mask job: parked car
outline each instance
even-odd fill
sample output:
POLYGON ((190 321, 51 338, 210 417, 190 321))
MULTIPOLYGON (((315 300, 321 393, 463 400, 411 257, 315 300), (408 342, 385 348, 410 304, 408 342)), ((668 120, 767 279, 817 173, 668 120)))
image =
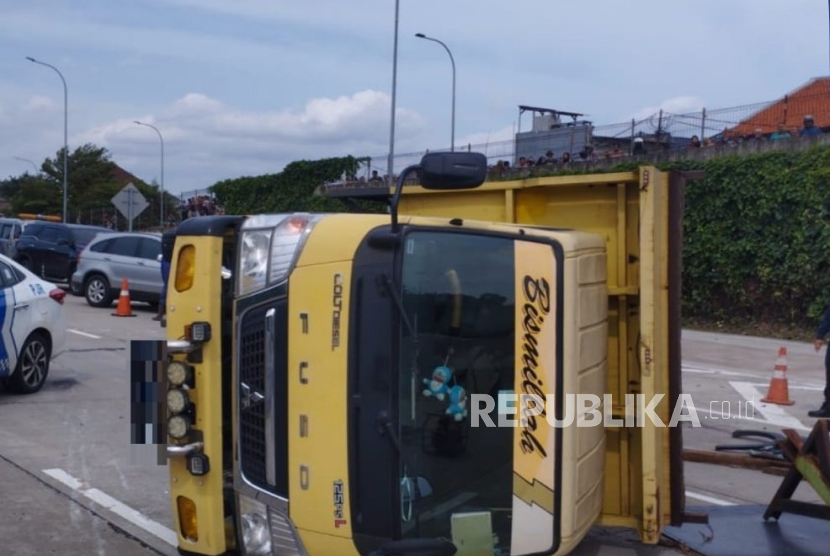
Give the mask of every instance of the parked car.
POLYGON ((123 279, 128 278, 130 297, 132 301, 147 302, 153 305, 158 305, 162 286, 162 281, 160 257, 161 253, 161 235, 148 233, 115 232, 97 236, 80 254, 77 267, 71 278, 71 287, 81 292, 92 307, 108 307, 119 295, 123 279))
POLYGON ((30 394, 41 390, 49 373, 51 360, 63 351, 65 345, 66 321, 64 306, 65 291, 37 276, 8 257, 0 255, 0 355, 0 384, 15 393, 30 394))
POLYGON ((100 233, 113 233, 111 229, 95 226, 37 221, 32 221, 24 227, 17 243, 15 260, 41 278, 55 282, 69 282, 76 268, 78 256, 89 242, 100 233))
POLYGON ((0 254, 15 259, 17 252, 16 246, 23 229, 30 221, 17 218, 2 217, 0 220, 0 254))

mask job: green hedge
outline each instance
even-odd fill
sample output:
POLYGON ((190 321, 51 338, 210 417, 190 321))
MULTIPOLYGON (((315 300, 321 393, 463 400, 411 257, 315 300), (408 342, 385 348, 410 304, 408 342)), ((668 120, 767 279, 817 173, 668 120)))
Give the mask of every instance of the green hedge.
POLYGON ((829 297, 830 224, 830 148, 822 146, 799 152, 775 152, 717 158, 701 164, 707 178, 687 185, 684 225, 683 280, 683 311, 685 316, 711 318, 734 323, 762 323, 813 327, 829 297))
MULTIPOLYGON (((349 209, 343 202, 314 195, 316 189, 323 183, 338 180, 344 175, 351 175, 357 172, 360 162, 356 157, 347 156, 310 161, 303 160, 290 163, 279 173, 225 180, 214 184, 210 189, 227 214, 252 214, 300 211, 315 212, 344 212, 349 209)), ((355 204, 364 212, 378 212, 384 208, 364 201, 355 204)))

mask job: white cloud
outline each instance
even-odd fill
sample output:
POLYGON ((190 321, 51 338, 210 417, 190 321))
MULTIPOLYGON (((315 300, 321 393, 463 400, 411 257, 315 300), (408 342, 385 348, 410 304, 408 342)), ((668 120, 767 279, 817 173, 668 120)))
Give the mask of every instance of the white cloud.
POLYGON ((180 117, 203 116, 209 114, 215 114, 219 112, 223 109, 222 103, 203 94, 197 93, 189 93, 174 103, 171 109, 171 115, 180 117))
POLYGON ((661 110, 665 113, 679 115, 688 114, 702 111, 704 107, 704 102, 700 98, 693 96, 678 96, 664 101, 658 106, 645 107, 637 111, 632 117, 636 120, 642 120, 658 114, 661 110))
POLYGON ((486 132, 481 132, 469 134, 455 141, 460 145, 485 146, 490 144, 513 140, 516 130, 513 125, 486 132))
MULTIPOLYGON (((75 137, 78 143, 89 142, 109 148, 115 162, 147 181, 159 178, 159 136, 133 123, 136 119, 156 126, 162 134, 165 144, 165 187, 172 192, 206 187, 222 179, 279 171, 286 163, 300 159, 314 159, 351 154, 355 156, 374 155, 388 150, 388 130, 391 99, 386 93, 366 89, 349 96, 311 99, 300 111, 285 110, 262 112, 237 109, 201 93, 189 93, 158 114, 132 118, 122 118, 93 127, 75 137)), ((396 148, 413 149, 422 143, 426 125, 419 113, 400 107, 396 110, 396 148)))
MULTIPOLYGON (((377 167, 385 172, 388 145, 394 2, 374 0, 316 0, 312 4, 288 0, 138 0, 134 2, 30 0, 9 4, 0 21, 0 51, 9 54, 0 65, 0 151, 39 161, 54 154, 63 142, 63 97, 55 74, 24 61, 30 55, 58 66, 68 80, 70 148, 88 139, 110 148, 117 163, 149 180, 159 173, 157 136, 133 123, 136 118, 158 126, 164 134, 166 152, 165 179, 172 188, 205 186, 221 178, 278 170, 288 160, 352 153, 377 156, 377 167)), ((700 110, 704 96, 710 110, 774 99, 816 75, 826 74, 826 7, 804 0, 778 2, 704 0, 694 4, 647 0, 632 4, 609 0, 595 0, 587 10, 583 3, 527 0, 518 7, 494 0, 481 0, 472 11, 458 2, 400 2, 398 102, 395 155, 413 153, 405 161, 415 161, 422 151, 450 146, 450 65, 441 47, 413 38, 418 31, 447 42, 458 68, 456 145, 483 145, 489 156, 501 156, 498 144, 510 144, 519 103, 586 113, 608 135, 624 134, 628 121, 664 110, 676 114, 700 110), (500 24, 506 14, 519 15, 517 26, 500 24), (776 29, 800 29, 782 42, 776 29), (590 32, 566 22, 590 20, 590 32)), ((0 156, 0 177, 22 171, 20 162, 0 156)), ((693 129, 676 118, 675 128, 693 129)))
POLYGON ((24 107, 24 110, 28 111, 47 110, 51 110, 57 106, 56 102, 50 98, 45 96, 34 96, 29 98, 24 107))

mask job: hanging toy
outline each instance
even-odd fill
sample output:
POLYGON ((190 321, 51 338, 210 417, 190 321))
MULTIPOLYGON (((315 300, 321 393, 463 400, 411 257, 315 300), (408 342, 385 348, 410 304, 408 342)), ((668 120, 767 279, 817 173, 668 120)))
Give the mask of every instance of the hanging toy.
POLYGON ((423 379, 423 383, 427 386, 423 391, 423 395, 427 397, 434 396, 439 400, 443 401, 446 394, 449 390, 449 384, 453 373, 451 369, 445 365, 441 365, 434 369, 431 379, 423 379))
POLYGON ((466 391, 462 386, 454 385, 449 391, 449 406, 446 411, 446 414, 451 415, 456 421, 460 421, 468 415, 468 412, 466 407, 467 401, 467 396, 466 391))

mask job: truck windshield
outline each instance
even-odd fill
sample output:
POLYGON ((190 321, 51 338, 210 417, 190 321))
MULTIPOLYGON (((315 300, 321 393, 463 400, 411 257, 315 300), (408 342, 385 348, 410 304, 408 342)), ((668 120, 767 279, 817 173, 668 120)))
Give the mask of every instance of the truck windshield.
POLYGON ((497 425, 498 393, 512 393, 514 387, 515 318, 514 314, 516 282, 513 240, 503 237, 415 230, 407 235, 402 256, 401 281, 403 306, 413 331, 402 325, 399 369, 398 432, 401 443, 400 483, 401 487, 401 529, 403 538, 448 538, 468 549, 480 545, 484 553, 509 554, 511 542, 514 427, 487 427, 480 418, 476 427, 471 426, 471 395, 486 395, 496 402, 488 416, 497 425))

